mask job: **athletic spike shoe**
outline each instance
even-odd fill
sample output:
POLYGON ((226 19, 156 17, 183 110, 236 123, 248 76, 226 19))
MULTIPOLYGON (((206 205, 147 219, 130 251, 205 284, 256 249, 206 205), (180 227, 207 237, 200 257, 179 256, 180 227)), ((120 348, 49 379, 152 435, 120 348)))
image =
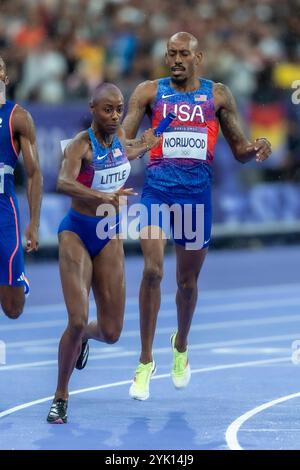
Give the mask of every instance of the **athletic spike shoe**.
POLYGON ((84 342, 83 341, 81 351, 76 363, 75 368, 79 370, 82 370, 86 365, 88 359, 89 353, 89 345, 88 340, 84 342))
POLYGON ((129 390, 129 396, 134 399, 139 400, 145 400, 149 398, 149 385, 151 377, 155 374, 156 370, 156 365, 154 360, 146 364, 140 363, 139 364, 135 372, 135 376, 132 384, 129 390))
POLYGON ((52 424, 63 424, 67 423, 67 414, 68 400, 58 399, 54 399, 51 406, 49 413, 47 417, 47 421, 52 424))
POLYGON ((180 389, 185 388, 188 384, 191 378, 191 371, 188 359, 188 349, 184 352, 178 352, 175 346, 175 342, 177 333, 176 333, 171 336, 171 343, 173 354, 173 359, 172 370, 171 374, 173 383, 176 389, 180 389))

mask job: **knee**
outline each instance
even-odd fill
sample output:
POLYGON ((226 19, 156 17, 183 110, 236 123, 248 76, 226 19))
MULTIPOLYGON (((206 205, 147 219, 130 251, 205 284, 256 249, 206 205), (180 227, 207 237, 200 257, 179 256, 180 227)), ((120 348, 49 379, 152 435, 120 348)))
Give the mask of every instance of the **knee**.
POLYGON ((183 297, 188 300, 192 297, 197 289, 197 276, 194 276, 190 277, 180 277, 177 281, 177 283, 178 289, 183 297))
POLYGON ((158 264, 154 265, 150 265, 145 267, 143 274, 143 279, 149 286, 154 287, 160 284, 161 281, 163 276, 163 271, 162 267, 158 264))
POLYGON ((116 343, 119 339, 121 332, 122 328, 120 327, 121 328, 108 329, 110 328, 102 329, 102 331, 103 337, 105 342, 108 344, 112 344, 116 343))
POLYGON ((11 319, 17 319, 22 314, 24 305, 24 302, 15 302, 14 300, 10 300, 8 301, 6 300, 2 302, 2 308, 6 316, 11 319))
POLYGON ((86 325, 87 327, 87 322, 85 318, 78 318, 70 320, 69 319, 68 329, 72 337, 78 339, 76 338, 82 337, 85 331, 86 325))

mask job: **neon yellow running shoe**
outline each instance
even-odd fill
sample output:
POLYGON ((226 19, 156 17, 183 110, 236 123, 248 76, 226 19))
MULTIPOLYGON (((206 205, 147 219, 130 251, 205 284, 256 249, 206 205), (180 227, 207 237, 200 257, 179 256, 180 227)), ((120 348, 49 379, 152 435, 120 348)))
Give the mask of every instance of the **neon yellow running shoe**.
POLYGON ((188 349, 184 352, 178 352, 175 346, 175 342, 177 333, 176 333, 171 336, 171 342, 173 354, 173 359, 172 370, 171 374, 173 383, 175 388, 179 389, 183 388, 187 386, 191 378, 191 371, 188 359, 188 349))
POLYGON ((135 376, 132 384, 129 390, 129 396, 134 399, 141 400, 145 400, 149 398, 149 385, 151 377, 155 374, 156 370, 156 365, 154 360, 146 364, 140 363, 139 364, 135 372, 135 376))

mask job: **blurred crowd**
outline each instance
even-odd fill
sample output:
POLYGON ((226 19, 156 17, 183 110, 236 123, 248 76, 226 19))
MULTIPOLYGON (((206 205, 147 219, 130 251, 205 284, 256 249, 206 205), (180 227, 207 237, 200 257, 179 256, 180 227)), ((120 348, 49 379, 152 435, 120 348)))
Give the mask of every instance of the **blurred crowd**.
POLYGON ((202 72, 215 80, 223 81, 230 86, 238 100, 247 100, 255 92, 266 69, 272 68, 272 78, 277 85, 289 88, 293 75, 299 73, 300 49, 300 0, 290 0, 280 2, 272 0, 154 0, 2 0, 0 22, 0 52, 8 62, 11 78, 12 93, 19 99, 58 102, 86 96, 88 90, 102 79, 116 81, 129 91, 140 81, 166 74, 163 57, 167 38, 177 31, 188 31, 198 37, 205 54, 202 72))
POLYGON ((231 89, 241 109, 246 109, 253 124, 253 137, 270 116, 277 116, 276 125, 272 127, 273 139, 279 138, 275 126, 285 127, 287 151, 280 158, 287 162, 291 151, 300 160, 300 142, 299 135, 300 119, 299 106, 292 105, 290 97, 292 93, 291 84, 300 77, 300 0, 287 0, 283 3, 276 0, 18 0, 2 0, 0 10, 0 53, 7 62, 10 78, 10 96, 19 101, 36 101, 54 104, 86 98, 91 88, 103 80, 112 81, 119 85, 127 98, 138 82, 165 75, 164 55, 167 38, 178 31, 189 31, 199 39, 205 57, 199 73, 214 80, 226 83, 231 89), (265 117, 256 109, 265 105, 265 117))

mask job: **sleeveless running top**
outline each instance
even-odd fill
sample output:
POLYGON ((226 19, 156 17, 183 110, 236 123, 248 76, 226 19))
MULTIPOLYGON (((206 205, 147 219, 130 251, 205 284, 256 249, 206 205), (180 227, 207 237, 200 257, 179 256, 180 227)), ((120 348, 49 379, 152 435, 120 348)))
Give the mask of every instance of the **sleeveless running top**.
POLYGON ((15 195, 14 182, 14 170, 18 160, 18 155, 14 146, 12 128, 12 119, 13 113, 17 105, 10 101, 6 101, 6 103, 0 107, 0 196, 5 195, 10 196, 15 195))
POLYGON ((92 188, 99 191, 108 192, 113 192, 123 187, 130 174, 131 166, 128 160, 124 146, 116 135, 113 138, 111 146, 105 147, 98 141, 91 127, 88 130, 89 137, 91 142, 93 154, 93 158, 92 162, 83 165, 77 179, 81 183, 88 187, 92 188))
POLYGON ((147 184, 161 191, 171 191, 177 193, 198 193, 204 190, 211 184, 212 174, 211 164, 214 157, 214 151, 219 129, 219 124, 215 113, 213 91, 213 81, 199 78, 200 85, 198 89, 194 91, 181 93, 171 87, 171 78, 159 79, 156 99, 152 106, 152 125, 154 129, 169 112, 173 111, 177 116, 163 134, 162 143, 150 150, 150 159, 147 170, 147 184))

